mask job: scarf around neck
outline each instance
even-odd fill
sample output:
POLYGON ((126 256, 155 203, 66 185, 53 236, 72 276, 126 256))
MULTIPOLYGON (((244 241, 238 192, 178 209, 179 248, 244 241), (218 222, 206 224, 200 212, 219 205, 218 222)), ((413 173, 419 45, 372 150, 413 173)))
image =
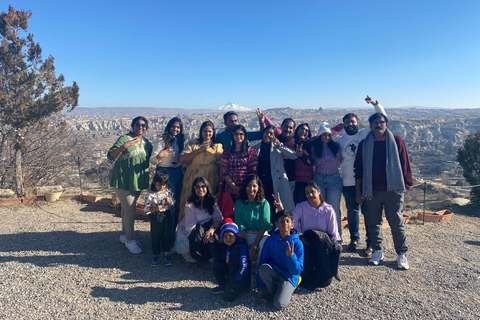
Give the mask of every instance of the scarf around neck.
MULTIPOLYGON (((387 129, 385 142, 386 144, 386 167, 387 191, 392 191, 397 193, 406 192, 402 169, 396 142, 393 133, 387 129)), ((362 199, 371 200, 373 196, 373 169, 374 135, 371 130, 365 139, 363 146, 362 158, 363 162, 362 194, 362 199)))

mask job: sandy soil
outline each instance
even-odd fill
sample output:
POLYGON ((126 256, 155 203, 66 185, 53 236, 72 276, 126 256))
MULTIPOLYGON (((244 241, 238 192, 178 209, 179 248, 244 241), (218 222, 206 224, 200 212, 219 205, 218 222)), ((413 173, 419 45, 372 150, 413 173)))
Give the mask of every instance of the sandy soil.
MULTIPOLYGON (((433 319, 478 319, 480 315, 480 220, 477 209, 470 207, 465 215, 456 214, 451 221, 425 224, 408 224, 408 234, 410 271, 396 270, 395 255, 389 229, 385 229, 385 262, 378 267, 368 266, 361 249, 354 253, 342 253, 340 271, 341 282, 334 281, 330 287, 312 292, 298 288, 289 306, 283 311, 275 312, 272 307, 261 303, 254 292, 242 296, 233 303, 227 303, 209 292, 215 286, 209 263, 189 265, 178 255, 174 256, 175 266, 151 268, 149 223, 136 221, 137 236, 145 251, 139 255, 130 254, 118 241, 120 222, 113 209, 72 201, 60 201, 55 203, 39 203, 33 206, 17 205, 0 207, 0 319, 156 319, 213 318, 263 319, 267 318, 290 319, 324 318, 333 319, 433 319)), ((344 236, 348 240, 348 229, 344 229, 344 236)))

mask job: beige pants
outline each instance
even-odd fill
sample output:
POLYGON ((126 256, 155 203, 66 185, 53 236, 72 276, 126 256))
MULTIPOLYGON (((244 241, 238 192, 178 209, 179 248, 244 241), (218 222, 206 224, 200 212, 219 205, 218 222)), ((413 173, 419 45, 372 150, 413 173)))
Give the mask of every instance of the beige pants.
POLYGON ((140 195, 141 191, 133 191, 115 188, 115 192, 121 203, 122 230, 122 233, 124 233, 128 241, 134 240, 134 224, 136 216, 136 206, 137 200, 140 195))

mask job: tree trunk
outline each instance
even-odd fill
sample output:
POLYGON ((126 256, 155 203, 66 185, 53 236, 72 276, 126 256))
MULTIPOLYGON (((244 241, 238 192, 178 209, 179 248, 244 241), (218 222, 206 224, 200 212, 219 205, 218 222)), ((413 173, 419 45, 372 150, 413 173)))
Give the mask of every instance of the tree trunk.
POLYGON ((16 191, 17 197, 23 197, 24 193, 23 179, 22 164, 22 153, 21 146, 17 144, 15 146, 15 173, 16 191))

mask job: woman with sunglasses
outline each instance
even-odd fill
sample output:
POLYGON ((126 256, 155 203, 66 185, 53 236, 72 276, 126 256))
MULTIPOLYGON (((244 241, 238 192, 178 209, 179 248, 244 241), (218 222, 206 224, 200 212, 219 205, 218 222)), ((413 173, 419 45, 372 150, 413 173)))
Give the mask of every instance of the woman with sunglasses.
POLYGON ((141 116, 133 119, 131 125, 131 131, 127 134, 120 136, 107 153, 107 158, 115 162, 111 175, 110 186, 115 188, 115 192, 121 203, 122 231, 119 240, 132 253, 141 253, 142 251, 134 236, 134 223, 136 215, 136 202, 142 190, 149 188, 149 160, 152 150, 152 144, 143 136, 148 128, 148 120, 141 116))
POLYGON ((204 226, 206 230, 202 236, 205 243, 213 242, 215 232, 220 226, 223 219, 222 215, 214 197, 211 192, 211 187, 207 179, 203 177, 197 177, 193 182, 191 186, 190 195, 185 205, 185 215, 178 226, 176 243, 175 244, 175 251, 183 256, 186 262, 193 263, 197 261, 191 256, 190 251, 189 238, 190 234, 197 226, 202 225, 204 226))

